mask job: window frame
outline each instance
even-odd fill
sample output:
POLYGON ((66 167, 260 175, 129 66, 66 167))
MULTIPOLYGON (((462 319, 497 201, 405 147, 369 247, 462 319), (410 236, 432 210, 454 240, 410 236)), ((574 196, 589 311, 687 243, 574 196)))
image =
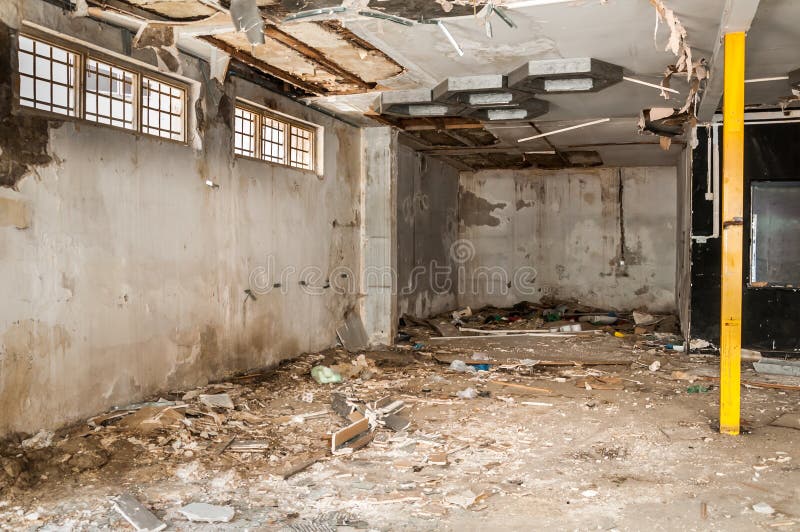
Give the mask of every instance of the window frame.
POLYGON ((262 122, 261 112, 263 111, 250 105, 242 105, 238 100, 234 108, 233 139, 233 149, 234 156, 256 161, 271 162, 261 159, 261 135, 260 130, 262 122), (253 155, 236 153, 235 138, 236 140, 236 109, 239 108, 254 115, 253 126, 253 155))
POLYGON ((13 40, 15 68, 13 73, 14 93, 12 97, 13 114, 24 114, 40 116, 45 118, 85 123, 93 126, 109 128, 139 136, 186 145, 190 144, 189 126, 190 122, 189 105, 191 90, 191 83, 183 79, 165 75, 151 66, 129 58, 105 52, 87 43, 54 35, 34 24, 26 23, 16 32, 16 39, 13 40), (18 58, 20 52, 19 37, 23 37, 65 50, 75 55, 75 113, 71 116, 20 104, 22 99, 18 58), (95 60, 132 73, 135 77, 133 102, 135 127, 131 129, 86 118, 86 91, 85 87, 88 59, 95 60), (156 135, 142 131, 142 95, 144 78, 149 78, 182 91, 182 138, 178 139, 156 135))
POLYGON ((251 160, 319 175, 319 165, 317 160, 320 138, 320 127, 315 125, 261 106, 237 98, 235 103, 232 130, 232 152, 235 157, 251 160), (237 153, 235 144, 236 134, 236 116, 235 109, 240 108, 255 115, 256 119, 254 156, 237 153), (263 124, 265 118, 275 121, 283 125, 283 161, 279 162, 264 158, 263 149, 263 124), (310 142, 309 151, 310 167, 304 167, 291 164, 291 131, 293 127, 310 133, 310 142))
POLYGON ((137 117, 140 122, 138 132, 145 135, 164 140, 188 144, 188 98, 189 88, 188 86, 170 78, 149 72, 144 72, 138 71, 139 82, 137 96, 137 117), (182 91, 181 101, 182 109, 181 119, 182 125, 182 139, 174 139, 170 137, 164 137, 142 131, 143 123, 143 115, 144 108, 142 103, 144 87, 144 77, 168 86, 182 91))
MULTIPOLYGON (((81 100, 81 111, 80 116, 74 117, 97 125, 107 126, 131 133, 143 133, 141 130, 141 122, 138 111, 141 104, 141 96, 136 89, 141 86, 142 73, 127 66, 116 63, 99 54, 86 53, 82 59, 81 100), (124 71, 130 72, 133 76, 132 92, 133 98, 132 102, 133 108, 133 128, 129 128, 86 118, 87 112, 86 100, 87 96, 86 79, 88 64, 90 60, 108 65, 112 67, 116 67, 124 71)), ((99 117, 97 110, 94 115, 99 117)), ((108 118, 113 121, 113 118, 108 118)))
MULTIPOLYGON (((15 69, 13 82, 16 92, 13 96, 12 108, 19 111, 65 120, 83 120, 83 91, 84 81, 82 77, 84 70, 84 55, 82 51, 74 46, 55 38, 40 37, 37 33, 18 31, 14 43, 16 47, 14 51, 15 69), (21 52, 30 53, 20 49, 19 37, 24 37, 34 42, 34 49, 37 41, 49 46, 61 49, 74 55, 75 59, 74 69, 75 73, 73 88, 75 94, 73 115, 41 109, 35 106, 22 105, 21 101, 31 99, 22 97, 21 76, 32 77, 36 84, 36 77, 21 73, 19 63, 19 56, 21 52)), ((33 51, 33 60, 35 65, 37 55, 33 51)), ((37 100, 33 99, 34 105, 37 100)))
POLYGON ((755 179, 748 182, 749 210, 749 234, 745 235, 747 239, 746 243, 749 247, 749 260, 746 285, 748 289, 780 289, 796 290, 800 285, 800 281, 796 282, 764 280, 759 280, 757 273, 758 247, 757 232, 757 216, 755 201, 756 189, 762 187, 766 189, 771 187, 788 186, 800 188, 800 177, 793 179, 755 179))

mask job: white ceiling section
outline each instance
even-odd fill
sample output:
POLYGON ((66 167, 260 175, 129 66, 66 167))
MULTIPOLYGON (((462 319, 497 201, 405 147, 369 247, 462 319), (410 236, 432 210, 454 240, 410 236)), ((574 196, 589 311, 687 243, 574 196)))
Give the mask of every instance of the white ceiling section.
MULTIPOLYGON (((491 17, 493 37, 486 36, 484 14, 445 19, 444 23, 465 54, 461 57, 436 25, 418 24, 409 27, 382 20, 355 18, 346 20, 346 28, 386 53, 408 70, 401 77, 381 81, 380 85, 389 89, 432 88, 447 77, 496 73, 505 74, 529 60, 580 57, 590 57, 623 66, 625 75, 658 84, 667 65, 675 64, 676 56, 665 48, 670 32, 663 23, 659 25, 655 40, 656 11, 649 0, 573 0, 505 9, 517 28, 511 28, 495 15, 491 17)), ((573 145, 595 144, 606 164, 632 165, 645 164, 674 164, 680 148, 674 145, 668 152, 661 150, 656 136, 638 134, 636 123, 640 110, 652 107, 682 107, 688 93, 685 74, 676 74, 672 79, 672 87, 681 92, 665 102, 659 90, 624 81, 596 93, 545 95, 537 96, 550 102, 550 111, 535 120, 536 126, 545 132, 599 118, 612 118, 611 122, 552 136, 547 139, 560 150, 573 145)), ((800 66, 800 56, 796 51, 800 36, 800 0, 762 0, 748 37, 748 77, 780 76, 800 66)), ((738 0, 662 0, 685 25, 694 60, 712 58, 726 6, 738 0)), ((329 102, 323 97, 314 102, 337 113, 364 113, 375 98, 370 95, 338 96, 329 102)), ((748 85, 748 103, 775 103, 779 98, 791 95, 788 81, 748 85)), ((532 126, 521 124, 517 127, 486 125, 505 144, 512 145, 517 139, 537 134, 532 126)), ((548 149, 548 145, 539 140, 523 144, 526 150, 548 149)), ((508 5, 527 2, 503 2, 508 5)))

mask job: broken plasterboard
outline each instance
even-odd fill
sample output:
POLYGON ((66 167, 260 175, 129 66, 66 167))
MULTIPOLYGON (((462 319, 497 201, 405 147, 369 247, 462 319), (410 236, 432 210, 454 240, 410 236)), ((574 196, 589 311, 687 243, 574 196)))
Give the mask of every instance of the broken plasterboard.
POLYGON ((357 313, 351 312, 346 318, 345 323, 336 330, 338 337, 344 348, 350 351, 357 351, 366 348, 369 342, 363 323, 360 317, 357 313))
POLYGON ((776 359, 762 358, 758 361, 753 363, 753 367, 758 373, 779 375, 800 376, 800 361, 780 360, 776 359))
POLYGON ((156 532, 165 529, 167 525, 161 521, 132 495, 125 493, 112 499, 114 507, 124 518, 129 523, 138 531, 147 532, 156 532))

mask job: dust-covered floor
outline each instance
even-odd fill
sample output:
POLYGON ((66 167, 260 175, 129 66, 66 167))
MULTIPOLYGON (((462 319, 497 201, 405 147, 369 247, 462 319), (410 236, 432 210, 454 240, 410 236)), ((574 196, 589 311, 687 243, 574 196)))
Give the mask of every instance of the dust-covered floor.
MULTIPOLYGON (((182 390, 165 397, 161 404, 135 405, 125 410, 57 433, 48 446, 46 433, 23 448, 11 443, 0 451, 0 523, 7 529, 55 530, 132 529, 114 509, 109 498, 129 492, 171 529, 348 530, 536 530, 540 529, 707 530, 800 529, 800 468, 797 430, 769 425, 780 414, 797 410, 799 391, 742 387, 742 410, 750 433, 737 437, 719 435, 714 427, 718 413, 717 358, 651 348, 634 335, 618 338, 607 332, 564 337, 477 338, 434 341, 419 331, 404 347, 368 352, 358 365, 356 355, 339 350, 305 356, 270 371, 255 372, 193 391, 182 390), (330 455, 330 434, 351 423, 330 409, 333 390, 367 404, 388 396, 404 402, 411 426, 399 432, 377 426, 372 442, 348 454, 330 455), (230 523, 191 523, 178 509, 194 501, 232 507, 235 513, 230 523), (347 378, 342 384, 316 384, 309 375, 313 365, 337 365, 347 378), (451 360, 469 361, 475 353, 490 360, 490 371, 460 372, 449 369, 451 360), (235 408, 212 408, 203 404, 198 394, 228 394, 235 408), (282 474, 308 458, 319 458, 312 466, 284 480, 282 474), (472 399, 457 396, 470 387, 478 394, 472 399)), ((756 374, 746 364, 743 379, 778 382, 756 374)))

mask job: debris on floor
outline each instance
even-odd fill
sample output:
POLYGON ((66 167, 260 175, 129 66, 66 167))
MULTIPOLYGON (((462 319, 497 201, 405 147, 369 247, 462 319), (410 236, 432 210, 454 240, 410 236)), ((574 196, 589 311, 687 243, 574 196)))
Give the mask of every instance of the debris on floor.
POLYGON ((116 511, 123 516, 126 521, 138 531, 143 532, 157 532, 166 528, 166 523, 162 522, 143 505, 130 494, 126 493, 112 498, 112 502, 116 511))
POLYGON ((235 513, 234 509, 228 506, 220 506, 204 503, 198 503, 194 502, 182 507, 179 511, 182 514, 190 521, 211 523, 230 522, 233 518, 235 513))
MULTIPOLYGON (((619 314, 612 325, 579 318, 608 316, 606 311, 555 305, 543 308, 521 305, 511 309, 482 309, 459 313, 458 320, 476 327, 462 327, 457 341, 428 344, 436 330, 423 320, 404 319, 408 343, 389 348, 351 353, 341 348, 305 355, 271 369, 255 370, 191 390, 177 390, 156 399, 115 409, 54 433, 40 433, 0 446, 0 521, 16 526, 36 522, 84 528, 119 528, 124 521, 142 530, 193 522, 249 529, 259 525, 291 530, 332 530, 339 526, 396 529, 399 518, 407 529, 436 530, 442 518, 461 520, 464 512, 486 514, 507 529, 525 528, 530 504, 517 502, 535 496, 553 508, 568 501, 602 502, 616 489, 615 498, 635 498, 651 492, 653 504, 661 505, 664 467, 707 492, 719 470, 719 453, 732 451, 707 442, 718 437, 713 430, 716 394, 711 394, 719 375, 713 357, 665 348, 678 337, 672 332, 635 333, 629 316, 619 314), (526 330, 568 325, 569 321, 600 333, 539 336, 470 333, 466 328, 485 331, 526 330), (70 495, 63 485, 84 486, 70 495), (696 449, 686 464, 686 444, 696 449), (519 513, 518 527, 507 520, 519 513), (114 497, 114 511, 109 511, 108 497, 114 497), (659 481, 629 480, 659 477, 659 481)), ((776 443, 796 420, 796 378, 786 375, 759 375, 744 366, 743 379, 756 432, 769 430, 776 443), (757 397, 782 406, 778 414, 757 411, 757 397)), ((776 462, 756 462, 760 484, 769 474, 796 475, 791 471, 769 473, 776 462)), ((720 511, 713 506, 705 521, 721 528, 720 511)), ((752 483, 752 468, 741 481, 752 483)))

